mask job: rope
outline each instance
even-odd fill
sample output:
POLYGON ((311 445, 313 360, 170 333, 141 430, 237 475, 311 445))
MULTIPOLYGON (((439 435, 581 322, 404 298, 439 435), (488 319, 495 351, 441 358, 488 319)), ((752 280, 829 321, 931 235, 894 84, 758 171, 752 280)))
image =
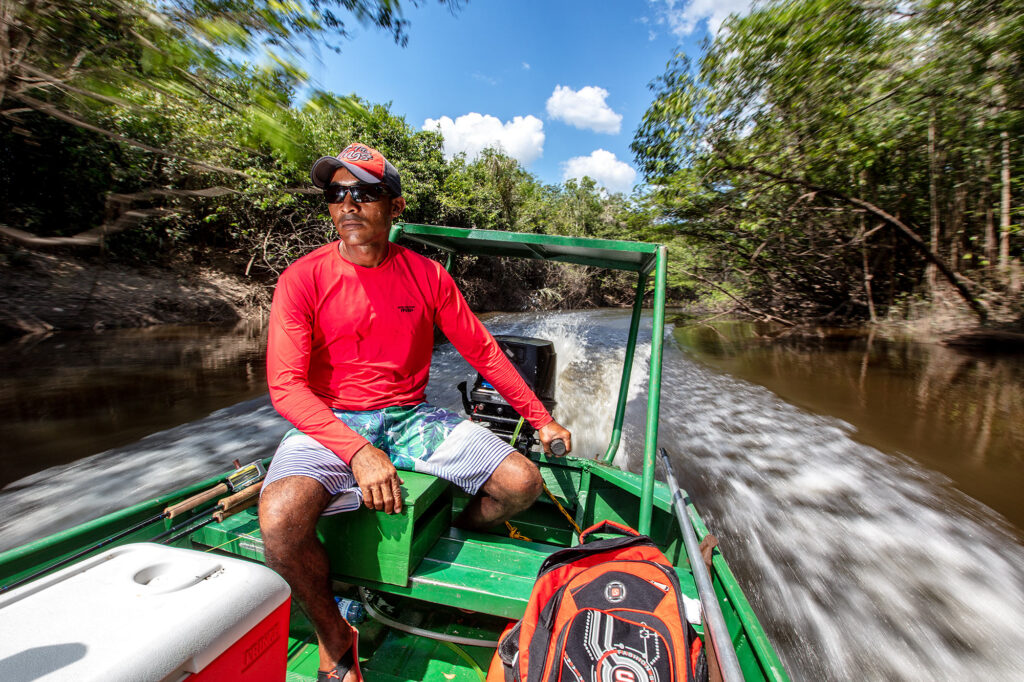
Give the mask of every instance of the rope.
POLYGON ((573 518, 562 505, 549 489, 546 484, 542 482, 543 490, 548 496, 567 520, 574 530, 578 537, 582 535, 582 531, 573 518))
POLYGON ((509 531, 509 536, 510 538, 522 540, 532 542, 531 539, 523 535, 519 532, 517 527, 512 525, 507 521, 504 523, 509 531))
MULTIPOLYGON (((565 509, 543 481, 542 486, 544 491, 573 528, 578 537, 582 534, 582 531, 571 515, 565 509)), ((521 416, 513 433, 510 443, 514 447, 517 438, 524 423, 525 418, 521 416)), ((519 530, 506 521, 506 525, 510 533, 510 537, 515 538, 529 540, 517 532, 519 530)))

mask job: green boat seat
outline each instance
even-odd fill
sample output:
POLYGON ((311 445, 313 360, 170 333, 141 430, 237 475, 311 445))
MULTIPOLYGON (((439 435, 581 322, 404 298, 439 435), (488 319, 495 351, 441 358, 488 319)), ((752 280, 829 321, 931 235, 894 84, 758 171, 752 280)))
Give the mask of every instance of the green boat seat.
MULTIPOLYGON (((402 471, 403 511, 397 514, 388 514, 363 507, 355 511, 324 517, 318 522, 317 531, 327 550, 333 577, 346 582, 372 581, 376 583, 407 585, 411 573, 451 523, 451 493, 448 482, 431 475, 402 471)), ((218 523, 210 524, 198 530, 190 538, 195 543, 260 561, 265 560, 256 509, 247 509, 218 523)))
POLYGON ((331 564, 331 572, 334 577, 347 582, 366 580, 397 585, 407 585, 411 574, 451 521, 451 491, 449 483, 432 475, 402 471, 403 509, 401 513, 389 514, 361 506, 358 510, 321 518, 317 527, 318 535, 325 545, 331 564))
MULTIPOLYGON (((326 546, 331 565, 333 579, 415 599, 515 619, 522 615, 542 561, 560 546, 450 528, 454 503, 450 484, 430 475, 403 471, 403 513, 390 515, 365 508, 320 519, 317 533, 326 546)), ((250 509, 198 530, 192 537, 194 543, 263 562, 263 545, 255 509, 250 509)), ((568 534, 570 530, 534 534, 544 526, 542 519, 555 520, 552 506, 542 500, 515 522, 537 539, 568 534)))

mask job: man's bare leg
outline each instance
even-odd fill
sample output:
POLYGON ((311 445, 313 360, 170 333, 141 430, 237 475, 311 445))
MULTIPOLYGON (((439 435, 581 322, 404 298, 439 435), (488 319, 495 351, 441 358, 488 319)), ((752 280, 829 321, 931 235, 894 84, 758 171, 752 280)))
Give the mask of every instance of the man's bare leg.
MULTIPOLYGON (((322 511, 330 501, 331 496, 317 480, 303 476, 291 476, 271 482, 263 491, 259 507, 259 517, 266 564, 284 578, 290 586, 294 596, 312 621, 318 637, 321 670, 332 670, 352 644, 352 631, 341 617, 334 601, 329 574, 329 561, 325 549, 316 536, 315 527, 322 511)), ((356 682, 358 678, 353 669, 342 682, 356 682)))
POLYGON ((454 525, 471 530, 483 529, 508 520, 514 515, 532 505, 542 491, 542 478, 536 465, 520 453, 514 452, 505 458, 455 521, 454 525))

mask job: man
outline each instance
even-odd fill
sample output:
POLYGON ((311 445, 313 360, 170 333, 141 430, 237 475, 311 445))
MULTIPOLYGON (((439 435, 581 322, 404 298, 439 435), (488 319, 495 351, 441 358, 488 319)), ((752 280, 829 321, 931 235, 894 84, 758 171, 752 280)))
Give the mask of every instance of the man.
POLYGON ((389 513, 402 512, 401 481, 395 466, 433 474, 454 482, 474 497, 455 523, 466 528, 484 528, 504 521, 533 503, 542 488, 538 467, 484 428, 425 402, 435 323, 467 360, 536 428, 547 452, 553 439, 562 439, 571 452, 571 434, 553 420, 470 309, 448 273, 439 264, 388 241, 391 223, 405 208, 399 173, 378 151, 353 143, 337 156, 318 159, 311 171, 313 183, 323 190, 339 239, 294 262, 281 276, 275 291, 270 320, 267 365, 270 394, 275 408, 296 427, 281 441, 264 484, 259 511, 266 563, 286 579, 317 630, 320 656, 320 680, 360 681, 356 631, 341 618, 332 597, 326 552, 314 533, 319 516, 354 509, 360 505, 389 513))

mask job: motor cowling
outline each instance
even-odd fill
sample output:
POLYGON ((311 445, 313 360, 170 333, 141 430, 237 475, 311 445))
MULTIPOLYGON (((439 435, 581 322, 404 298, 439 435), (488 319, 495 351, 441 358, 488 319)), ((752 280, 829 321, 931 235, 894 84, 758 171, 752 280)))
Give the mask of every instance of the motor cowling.
MULTIPOLYGON (((489 382, 477 373, 471 389, 467 392, 467 381, 458 385, 465 409, 470 420, 489 429, 525 455, 535 440, 535 429, 526 421, 520 422, 520 416, 489 382)), ((550 413, 556 407, 555 390, 557 359, 553 343, 545 339, 508 335, 498 335, 494 336, 501 349, 524 380, 550 413)))

